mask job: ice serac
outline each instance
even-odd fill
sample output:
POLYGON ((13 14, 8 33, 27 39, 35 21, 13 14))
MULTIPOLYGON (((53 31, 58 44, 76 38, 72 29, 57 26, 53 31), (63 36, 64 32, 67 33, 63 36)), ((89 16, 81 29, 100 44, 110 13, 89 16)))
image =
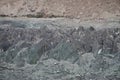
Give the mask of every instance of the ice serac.
POLYGON ((68 20, 60 19, 55 19, 51 20, 45 19, 40 19, 35 21, 34 19, 23 20, 21 19, 0 19, 0 73, 0 80, 119 80, 120 78, 120 27, 119 29, 120 24, 119 21, 113 21, 107 22, 106 21, 106 26, 109 25, 109 28, 104 26, 105 24, 100 23, 99 24, 105 28, 99 29, 97 28, 98 24, 99 23, 94 23, 94 26, 91 26, 93 23, 88 26, 90 27, 85 27, 89 25, 83 25, 83 23, 79 24, 75 24, 73 23, 75 22, 70 20, 70 24, 68 20))

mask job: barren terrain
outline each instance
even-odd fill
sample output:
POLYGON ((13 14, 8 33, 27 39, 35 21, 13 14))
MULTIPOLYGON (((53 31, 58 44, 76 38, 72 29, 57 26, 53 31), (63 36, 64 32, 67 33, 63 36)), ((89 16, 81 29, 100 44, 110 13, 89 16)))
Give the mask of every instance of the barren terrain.
POLYGON ((72 18, 87 19, 91 19, 108 18, 119 17, 120 15, 120 0, 49 0, 51 1, 47 0, 0 0, 0 15, 3 16, 17 16, 22 17, 20 16, 35 17, 67 17, 72 18))

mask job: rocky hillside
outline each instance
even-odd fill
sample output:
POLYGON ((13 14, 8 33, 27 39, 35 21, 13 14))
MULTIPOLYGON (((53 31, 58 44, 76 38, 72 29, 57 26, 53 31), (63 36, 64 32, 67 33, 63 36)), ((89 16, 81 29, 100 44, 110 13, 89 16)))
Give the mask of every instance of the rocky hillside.
POLYGON ((95 23, 85 22, 85 24, 83 23, 77 23, 80 22, 76 20, 56 19, 26 19, 28 20, 22 19, 7 19, 1 18, 0 21, 0 75, 0 80, 120 80, 120 24, 119 20, 113 21, 112 20, 104 23, 97 22, 95 23), (98 25, 104 27, 100 29, 98 29, 98 25))
POLYGON ((109 18, 116 17, 120 16, 120 0, 49 0, 51 1, 47 0, 0 0, 0 15, 3 16, 19 16, 36 17, 64 17, 75 18, 86 19, 90 19, 109 18))

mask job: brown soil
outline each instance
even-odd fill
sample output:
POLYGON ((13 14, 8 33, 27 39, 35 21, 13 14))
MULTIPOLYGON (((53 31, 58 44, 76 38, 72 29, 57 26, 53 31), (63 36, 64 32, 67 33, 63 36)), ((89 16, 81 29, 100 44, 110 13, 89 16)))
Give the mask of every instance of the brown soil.
POLYGON ((49 0, 51 1, 47 0, 0 0, 0 15, 13 16, 19 16, 36 17, 66 17, 73 18, 88 19, 105 18, 119 17, 120 15, 120 0, 49 0))

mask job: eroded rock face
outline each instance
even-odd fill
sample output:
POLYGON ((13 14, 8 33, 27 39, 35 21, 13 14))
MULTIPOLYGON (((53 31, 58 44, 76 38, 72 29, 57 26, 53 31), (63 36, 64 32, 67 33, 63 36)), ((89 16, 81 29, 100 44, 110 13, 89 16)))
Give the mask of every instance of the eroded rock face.
POLYGON ((64 29, 55 27, 54 29, 49 26, 41 26, 38 28, 27 28, 25 25, 21 27, 18 25, 23 25, 22 23, 15 26, 16 22, 8 22, 11 24, 7 25, 3 25, 6 21, 2 21, 0 27, 0 47, 1 51, 0 54, 0 80, 53 80, 119 80, 120 78, 120 40, 120 28, 112 28, 100 29, 98 30, 92 26, 87 28, 81 26, 77 28, 70 28, 64 29))
POLYGON ((0 15, 3 16, 19 16, 36 17, 63 17, 76 18, 85 19, 83 18, 92 19, 107 18, 116 17, 120 16, 120 1, 118 0, 50 0, 52 1, 46 0, 0 0, 0 15))

